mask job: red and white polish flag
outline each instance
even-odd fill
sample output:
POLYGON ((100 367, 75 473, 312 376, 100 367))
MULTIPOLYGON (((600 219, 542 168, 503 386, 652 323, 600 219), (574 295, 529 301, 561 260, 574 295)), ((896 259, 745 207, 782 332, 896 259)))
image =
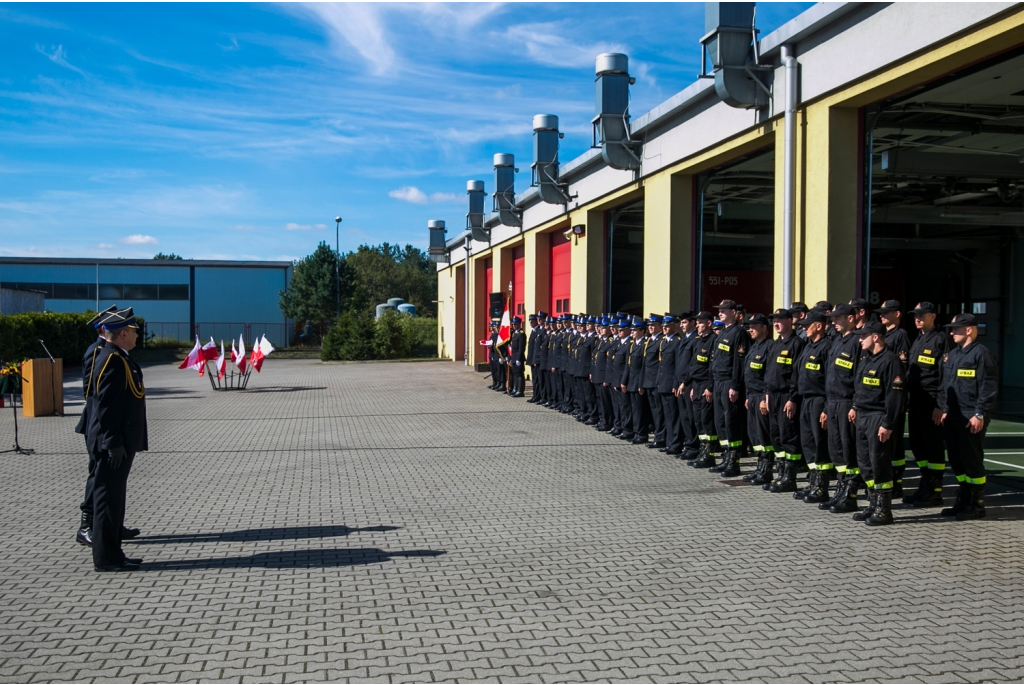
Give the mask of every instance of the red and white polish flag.
POLYGON ((240 373, 244 373, 247 364, 246 353, 242 334, 241 333, 238 342, 238 352, 237 357, 233 360, 240 373))
POLYGON ((217 378, 221 379, 224 377, 226 369, 226 361, 224 344, 221 340, 219 357, 216 359, 215 364, 218 374, 217 378))

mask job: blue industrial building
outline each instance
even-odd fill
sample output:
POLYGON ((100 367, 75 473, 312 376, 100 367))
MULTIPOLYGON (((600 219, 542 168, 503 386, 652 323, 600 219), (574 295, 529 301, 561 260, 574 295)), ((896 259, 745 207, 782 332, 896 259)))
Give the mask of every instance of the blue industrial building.
POLYGON ((265 334, 272 344, 279 347, 290 345, 294 338, 294 322, 284 317, 279 307, 280 291, 286 289, 292 274, 291 262, 195 260, 154 260, 2 257, 0 261, 0 286, 7 289, 42 291, 46 310, 56 312, 98 311, 111 305, 130 306, 145 320, 147 335, 191 341, 198 334, 204 342, 212 336, 216 341, 235 339, 244 334, 247 347, 254 338, 265 334))

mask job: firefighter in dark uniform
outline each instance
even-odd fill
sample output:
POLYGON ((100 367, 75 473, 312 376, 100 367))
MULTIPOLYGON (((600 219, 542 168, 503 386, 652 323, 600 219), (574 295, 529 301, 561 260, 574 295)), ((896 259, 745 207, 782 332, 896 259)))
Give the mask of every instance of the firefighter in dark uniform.
POLYGON ((857 328, 861 327, 869 320, 868 309, 868 304, 866 300, 862 298, 853 298, 848 303, 853 309, 857 328))
POLYGON ((829 499, 829 485, 833 478, 834 465, 830 456, 825 425, 822 419, 826 409, 826 384, 829 352, 833 342, 825 336, 827 320, 820 311, 812 310, 799 322, 806 334, 806 343, 795 364, 794 373, 796 377, 796 393, 794 400, 800 407, 800 432, 802 450, 810 471, 807 487, 794 492, 794 498, 803 500, 808 503, 819 503, 829 499))
POLYGON ((711 374, 710 369, 717 338, 712 331, 713 314, 702 310, 695 316, 696 328, 696 336, 691 343, 692 354, 686 384, 691 402, 700 445, 698 456, 687 463, 696 468, 709 468, 715 466, 718 443, 717 430, 715 424, 711 374))
POLYGON ((632 414, 630 397, 627 391, 629 361, 632 345, 630 321, 624 317, 619 322, 619 330, 617 346, 613 355, 613 370, 611 382, 617 384, 615 388, 615 395, 617 406, 616 426, 611 435, 624 440, 629 440, 633 439, 632 414))
POLYGON ((492 320, 489 325, 490 329, 489 339, 490 343, 488 347, 488 362, 492 379, 492 383, 489 388, 496 391, 502 386, 500 368, 498 361, 499 356, 497 348, 498 336, 498 323, 492 320))
POLYGON ((661 317, 655 314, 651 314, 647 321, 647 338, 645 342, 644 363, 644 368, 641 393, 648 402, 650 415, 653 423, 654 439, 648 446, 649 449, 665 448, 665 428, 660 397, 657 391, 661 348, 664 342, 661 317))
POLYGON ((806 340, 806 331, 799 323, 805 318, 809 311, 808 307, 805 303, 797 301, 792 303, 788 309, 790 311, 795 334, 802 339, 806 340))
POLYGON ((795 361, 799 357, 805 343, 793 330, 793 316, 789 310, 782 308, 775 311, 771 317, 776 336, 768 362, 765 378, 766 388, 766 402, 769 413, 770 434, 775 458, 778 463, 777 476, 773 482, 764 484, 762 488, 771 492, 795 492, 797 475, 803 463, 800 441, 799 422, 799 404, 792 399, 796 392, 794 370, 795 361))
POLYGON ((578 348, 581 337, 580 329, 582 325, 578 316, 573 316, 566 346, 567 376, 571 389, 571 414, 574 418, 579 416, 582 411, 582 392, 579 386, 578 377, 578 348))
POLYGON ((549 396, 543 406, 554 409, 557 405, 560 397, 560 387, 557 368, 557 347, 561 332, 561 324, 558 317, 554 317, 549 320, 550 330, 546 340, 546 369, 549 373, 549 396))
MULTIPOLYGON (((902 365, 905 393, 907 386, 909 357, 911 344, 907 333, 901 326, 901 303, 896 300, 886 300, 881 308, 875 310, 881 322, 886 329, 886 346, 895 353, 900 360, 902 365)), ((892 496, 896 498, 903 498, 903 492, 902 485, 906 459, 903 435, 906 424, 906 416, 905 412, 900 415, 898 424, 895 428, 895 440, 892 448, 893 459, 894 481, 892 496)), ((905 397, 904 408, 908 404, 905 397)))
POLYGON ((892 453, 893 439, 904 401, 903 367, 895 353, 887 348, 885 328, 880 322, 869 321, 857 330, 863 354, 857 363, 854 401, 849 416, 855 423, 858 462, 869 496, 869 507, 853 516, 854 520, 863 521, 870 526, 890 525, 893 521, 891 509, 893 481, 892 453))
POLYGON ((122 550, 127 481, 134 457, 139 452, 148 450, 148 434, 145 403, 145 389, 141 368, 128 356, 137 341, 138 330, 132 308, 105 314, 101 326, 106 342, 96 355, 89 382, 92 389, 86 433, 89 448, 97 457, 93 491, 93 507, 92 548, 94 567, 99 572, 131 571, 140 568, 141 559, 127 558, 122 550))
POLYGON ((768 319, 762 314, 755 314, 747 319, 747 326, 751 340, 744 363, 744 382, 746 390, 746 398, 744 404, 747 416, 747 431, 748 439, 757 458, 757 464, 755 471, 743 477, 745 481, 760 485, 770 482, 773 459, 773 449, 771 445, 767 406, 764 400, 765 388, 765 370, 773 344, 772 331, 768 319))
POLYGON ((689 377, 693 354, 693 342, 697 337, 695 315, 693 311, 687 311, 680 315, 680 334, 679 347, 676 354, 676 395, 679 408, 679 418, 683 442, 683 451, 679 458, 689 463, 700 457, 700 442, 694 416, 693 402, 690 397, 689 377))
POLYGON ((597 338, 595 330, 597 321, 595 317, 589 316, 584 319, 583 337, 578 347, 578 356, 580 367, 580 383, 583 393, 583 412, 577 419, 587 425, 595 425, 599 422, 596 394, 591 378, 591 369, 594 351, 597 342, 597 338))
POLYGON ((826 409, 824 420, 829 446, 829 451, 837 472, 837 485, 833 497, 826 501, 819 503, 818 508, 833 513, 851 513, 858 511, 857 494, 863 482, 857 457, 855 426, 849 417, 853 404, 856 378, 856 363, 862 355, 859 336, 855 333, 856 315, 852 306, 842 302, 834 307, 830 315, 838 335, 829 351, 826 379, 826 409))
POLYGON ((676 395, 676 363, 680 342, 678 332, 679 322, 674 315, 667 313, 662 318, 662 336, 659 352, 658 372, 656 390, 660 402, 664 427, 664 446, 660 450, 672 456, 681 455, 683 448, 683 436, 680 422, 678 401, 676 395))
POLYGON ((995 358, 989 350, 977 341, 978 323, 974 315, 963 312, 945 327, 950 328, 955 346, 946 355, 942 370, 942 391, 940 395, 941 420, 943 424, 950 465, 959 484, 957 499, 953 507, 942 510, 943 516, 955 516, 959 521, 985 517, 984 494, 986 480, 983 445, 998 390, 998 374, 995 358))
POLYGON ((538 323, 536 315, 532 314, 527 317, 531 329, 527 337, 525 361, 526 365, 530 369, 531 379, 533 386, 532 397, 526 402, 531 403, 536 403, 539 399, 543 381, 538 381, 538 375, 536 371, 537 346, 542 336, 541 329, 538 323))
POLYGON ((952 347, 952 340, 947 332, 934 326, 937 314, 935 305, 923 300, 911 312, 919 335, 911 345, 907 376, 908 408, 907 416, 910 446, 921 475, 917 491, 903 497, 903 502, 918 507, 942 506, 942 486, 945 467, 945 450, 939 403, 942 376, 941 370, 944 357, 952 347))
POLYGON ((538 404, 545 405, 549 402, 551 397, 552 377, 549 370, 548 355, 549 351, 548 342, 554 327, 546 312, 538 312, 538 321, 542 335, 538 343, 536 358, 536 372, 541 381, 541 389, 538 404))
POLYGON ((619 323, 616 317, 606 317, 607 324, 606 329, 606 344, 604 348, 604 366, 603 373, 604 381, 602 385, 606 403, 605 410, 607 414, 606 421, 602 430, 610 435, 615 429, 617 415, 616 396, 615 392, 618 387, 618 381, 614 369, 614 357, 619 345, 619 323))
POLYGON ((626 389, 629 394, 631 407, 633 436, 630 441, 631 444, 644 444, 648 442, 648 433, 651 423, 649 405, 645 397, 641 394, 644 370, 643 366, 646 340, 645 332, 647 327, 642 319, 634 318, 631 325, 632 333, 632 340, 629 356, 627 360, 626 389))
POLYGON ((525 383, 525 361, 526 337, 522 329, 523 320, 518 316, 512 318, 512 330, 508 344, 509 352, 508 360, 511 386, 509 396, 516 398, 524 397, 525 383))
POLYGON ((745 357, 750 343, 748 333, 737 323, 736 302, 727 299, 720 302, 716 307, 719 311, 719 320, 723 326, 716 343, 711 368, 713 386, 712 391, 718 438, 723 451, 722 464, 710 467, 711 472, 718 472, 726 478, 740 475, 740 462, 744 436, 746 394, 744 379, 745 357))
POLYGON ((596 430, 603 432, 609 429, 612 420, 611 401, 606 382, 607 356, 610 345, 609 320, 603 316, 596 322, 597 333, 594 337, 592 347, 593 351, 590 372, 590 380, 593 386, 597 411, 597 421, 593 424, 596 430))

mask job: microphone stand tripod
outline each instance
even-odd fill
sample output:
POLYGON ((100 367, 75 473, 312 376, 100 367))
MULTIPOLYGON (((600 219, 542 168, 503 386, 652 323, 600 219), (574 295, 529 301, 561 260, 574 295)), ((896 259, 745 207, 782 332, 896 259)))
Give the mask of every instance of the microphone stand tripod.
MULTIPOLYGON (((0 450, 0 454, 11 453, 26 455, 30 455, 34 454, 34 450, 23 448, 19 445, 18 436, 17 409, 17 395, 11 387, 10 397, 11 395, 11 402, 14 418, 14 443, 12 449, 6 450, 0 450)), ((5 379, 0 383, 5 390, 8 383, 12 383, 6 378, 17 378, 20 383, 28 384, 28 381, 21 376, 20 371, 15 373, 6 375, 1 378, 5 379)), ((1 360, 0 362, 0 367, 4 366, 1 360)))

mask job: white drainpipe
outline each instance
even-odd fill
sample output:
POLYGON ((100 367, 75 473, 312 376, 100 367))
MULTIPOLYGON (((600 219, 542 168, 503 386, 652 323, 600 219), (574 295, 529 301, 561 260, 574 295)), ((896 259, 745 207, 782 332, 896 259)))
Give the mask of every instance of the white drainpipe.
POLYGON ((782 306, 787 307, 793 302, 794 274, 795 190, 796 122, 798 67, 792 46, 784 44, 781 49, 782 61, 785 67, 786 89, 786 101, 784 121, 784 164, 783 179, 784 189, 783 212, 783 263, 782 306))

